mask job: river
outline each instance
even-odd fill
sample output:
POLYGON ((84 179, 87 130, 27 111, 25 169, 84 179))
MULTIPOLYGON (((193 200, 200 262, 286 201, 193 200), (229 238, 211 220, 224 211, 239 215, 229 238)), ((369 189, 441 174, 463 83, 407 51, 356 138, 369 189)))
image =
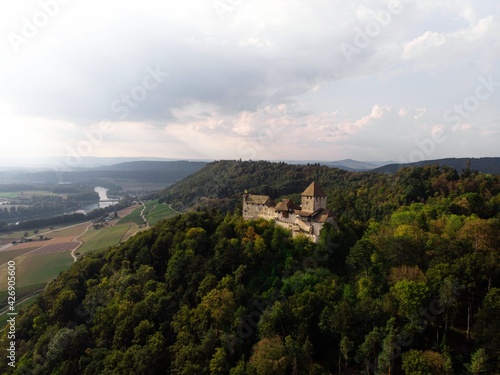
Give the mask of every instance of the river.
POLYGON ((101 187, 95 187, 94 191, 99 194, 100 202, 84 206, 75 210, 69 210, 65 212, 66 214, 77 213, 87 213, 92 211, 98 208, 103 208, 111 206, 116 204, 120 201, 117 199, 110 199, 107 195, 108 189, 101 187))

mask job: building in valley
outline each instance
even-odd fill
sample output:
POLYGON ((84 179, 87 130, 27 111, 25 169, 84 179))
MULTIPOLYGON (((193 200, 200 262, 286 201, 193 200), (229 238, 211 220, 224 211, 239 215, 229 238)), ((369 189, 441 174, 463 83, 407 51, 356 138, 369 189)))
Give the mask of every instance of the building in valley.
POLYGON ((259 195, 254 195, 246 193, 243 196, 243 219, 248 220, 263 218, 269 220, 273 220, 279 225, 292 231, 293 236, 300 234, 310 238, 313 242, 317 242, 321 231, 326 222, 334 223, 333 212, 326 208, 327 204, 327 197, 323 190, 313 181, 301 195, 301 206, 296 205, 287 198, 276 204, 275 204, 269 196, 259 195))

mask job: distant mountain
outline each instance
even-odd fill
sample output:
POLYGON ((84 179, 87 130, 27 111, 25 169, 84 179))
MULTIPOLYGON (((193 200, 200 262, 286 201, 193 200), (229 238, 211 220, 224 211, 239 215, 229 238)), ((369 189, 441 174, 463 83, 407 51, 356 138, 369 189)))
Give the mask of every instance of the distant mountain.
POLYGON ((193 173, 207 164, 206 162, 177 161, 131 161, 97 168, 98 170, 115 171, 165 171, 169 170, 172 171, 176 171, 180 170, 193 173))
POLYGON ((500 174, 500 157, 486 157, 484 158, 449 158, 432 160, 428 160, 411 163, 399 164, 390 164, 371 170, 373 171, 383 173, 396 173, 400 168, 411 166, 423 166, 436 164, 442 166, 448 166, 455 169, 459 172, 466 169, 468 161, 470 164, 470 170, 477 170, 483 173, 500 174))
POLYGON ((321 164, 326 166, 344 169, 350 171, 365 171, 372 170, 385 165, 395 163, 392 161, 359 161, 351 159, 346 159, 342 160, 329 162, 322 162, 321 164))
POLYGON ((151 182, 167 186, 186 177, 204 167, 207 163, 203 162, 177 161, 134 161, 95 168, 72 170, 45 170, 41 171, 21 170, 4 172, 0 172, 0 183, 12 183, 16 182, 31 183, 86 183, 99 183, 100 180, 112 180, 119 185, 121 181, 133 181, 139 183, 147 183, 151 182))

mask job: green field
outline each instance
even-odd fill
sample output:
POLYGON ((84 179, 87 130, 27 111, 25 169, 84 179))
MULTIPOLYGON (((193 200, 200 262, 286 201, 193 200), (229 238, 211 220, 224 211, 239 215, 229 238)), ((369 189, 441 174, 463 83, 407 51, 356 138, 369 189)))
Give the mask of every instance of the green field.
POLYGON ((0 198, 8 199, 12 199, 18 197, 22 197, 43 196, 53 196, 60 195, 49 191, 41 190, 29 190, 31 191, 13 192, 0 192, 0 198))
MULTIPOLYGON (((29 191, 23 191, 23 195, 26 196, 53 196, 60 195, 62 194, 57 194, 49 191, 39 190, 33 190, 29 191)), ((62 195, 64 195, 63 193, 62 195)))
MULTIPOLYGON (((168 205, 164 204, 159 204, 157 200, 154 200, 145 202, 146 207, 144 211, 144 215, 145 215, 149 225, 152 226, 156 224, 161 220, 170 217, 174 216, 177 214, 174 210, 170 209, 168 205)), ((138 207, 134 212, 122 219, 118 222, 119 224, 130 223, 135 223, 139 225, 144 224, 141 213, 144 207, 138 207)))
POLYGON ((137 225, 133 223, 129 223, 125 224, 119 224, 98 229, 91 228, 86 234, 78 239, 85 243, 76 251, 81 255, 93 251, 103 250, 116 245, 126 238, 131 234, 135 233, 138 229, 137 225))
MULTIPOLYGON (((18 288, 31 286, 37 284, 49 282, 58 276, 60 272, 69 268, 74 261, 69 252, 57 252, 59 253, 41 254, 37 255, 37 254, 22 256, 16 260, 16 285, 18 288)), ((7 265, 5 265, 0 267, 0 279, 2 282, 0 285, 0 290, 5 290, 7 287, 7 265)))
POLYGON ((173 210, 166 204, 159 204, 147 215, 147 219, 150 226, 157 224, 160 220, 171 217, 177 215, 177 213, 173 210))
POLYGON ((142 218, 141 217, 141 213, 143 209, 142 205, 136 209, 130 214, 118 221, 118 224, 133 223, 134 223, 138 225, 143 225, 144 223, 142 218))
MULTIPOLYGON (((21 249, 19 249, 11 248, 5 251, 0 252, 0 266, 14 259, 32 251, 39 248, 39 246, 35 246, 31 248, 21 249)), ((1 285, 0 288, 1 290, 1 285)))
POLYGON ((16 197, 21 193, 18 192, 0 192, 0 198, 7 199, 12 199, 16 197))

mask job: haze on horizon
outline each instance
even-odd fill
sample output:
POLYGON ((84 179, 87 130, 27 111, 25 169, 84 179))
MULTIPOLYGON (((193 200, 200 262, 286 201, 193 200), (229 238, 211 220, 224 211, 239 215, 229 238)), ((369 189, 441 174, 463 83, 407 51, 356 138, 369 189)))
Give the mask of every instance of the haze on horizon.
POLYGON ((499 156, 500 129, 500 3, 491 0, 423 1, 295 1, 191 0, 180 2, 152 0, 124 1, 32 0, 20 2, 8 1, 0 15, 0 120, 1 128, 0 159, 3 164, 57 156, 146 157, 205 159, 336 160, 342 159, 412 161, 443 158, 499 156))

